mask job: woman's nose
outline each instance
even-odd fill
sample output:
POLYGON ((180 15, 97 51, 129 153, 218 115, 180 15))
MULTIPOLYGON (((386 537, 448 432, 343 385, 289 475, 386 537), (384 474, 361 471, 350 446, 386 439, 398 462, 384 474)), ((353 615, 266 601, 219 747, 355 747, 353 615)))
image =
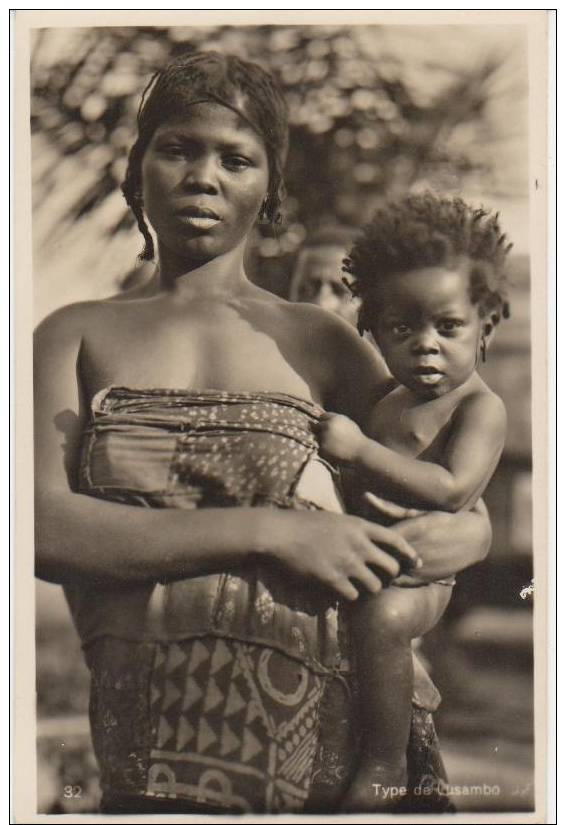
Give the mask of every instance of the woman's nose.
POLYGON ((185 174, 184 181, 185 187, 192 191, 195 190, 206 192, 216 192, 218 187, 217 180, 217 165, 214 157, 208 154, 204 154, 197 158, 192 158, 188 164, 185 174))

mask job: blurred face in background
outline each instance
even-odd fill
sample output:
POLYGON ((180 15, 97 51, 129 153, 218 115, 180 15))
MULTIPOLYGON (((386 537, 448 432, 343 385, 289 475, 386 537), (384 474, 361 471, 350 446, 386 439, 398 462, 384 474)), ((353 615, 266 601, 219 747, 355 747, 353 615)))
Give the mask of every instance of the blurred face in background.
POLYGON ((299 254, 291 282, 289 299, 294 302, 304 302, 314 304, 340 316, 352 324, 356 323, 359 304, 343 281, 342 262, 346 253, 342 246, 319 245, 304 248, 299 254))

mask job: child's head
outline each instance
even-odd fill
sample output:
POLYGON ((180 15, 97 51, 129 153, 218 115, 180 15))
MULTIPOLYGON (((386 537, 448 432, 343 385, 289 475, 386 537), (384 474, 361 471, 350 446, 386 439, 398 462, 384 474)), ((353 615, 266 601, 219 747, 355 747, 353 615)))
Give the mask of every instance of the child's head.
POLYGON ((360 331, 371 330, 394 377, 417 393, 427 396, 439 396, 463 384, 475 370, 480 352, 484 353, 497 323, 510 314, 506 293, 505 258, 511 247, 499 226, 497 215, 492 216, 482 209, 474 209, 460 199, 445 199, 429 193, 408 197, 385 206, 377 211, 346 259, 344 268, 353 278, 352 291, 363 300, 358 323, 360 331))
POLYGON ((283 196, 283 168, 288 146, 288 120, 286 103, 274 78, 259 66, 233 56, 212 52, 197 52, 183 55, 174 59, 161 71, 155 74, 144 91, 138 114, 138 137, 130 152, 126 176, 122 188, 127 202, 133 211, 146 243, 141 259, 152 259, 154 254, 153 241, 143 214, 142 163, 144 155, 157 128, 166 123, 177 121, 195 105, 209 103, 218 104, 236 113, 261 139, 265 147, 269 166, 269 186, 260 214, 271 221, 277 220, 283 196))

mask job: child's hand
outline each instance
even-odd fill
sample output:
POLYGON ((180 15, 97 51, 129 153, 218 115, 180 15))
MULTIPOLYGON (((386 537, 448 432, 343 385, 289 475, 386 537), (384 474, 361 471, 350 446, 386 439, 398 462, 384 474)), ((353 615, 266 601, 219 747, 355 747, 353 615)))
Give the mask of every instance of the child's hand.
POLYGON ((334 414, 324 414, 320 419, 316 430, 322 454, 339 462, 354 463, 362 452, 366 438, 357 424, 345 416, 334 414))

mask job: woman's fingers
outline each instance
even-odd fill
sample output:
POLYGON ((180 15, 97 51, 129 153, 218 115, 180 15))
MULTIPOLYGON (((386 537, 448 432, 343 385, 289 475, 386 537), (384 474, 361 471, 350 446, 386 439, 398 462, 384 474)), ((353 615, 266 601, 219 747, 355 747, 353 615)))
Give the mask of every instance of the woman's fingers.
MULTIPOLYGON (((376 546, 372 545, 368 552, 368 556, 365 560, 365 565, 370 565, 377 568, 382 571, 390 578, 395 578, 401 573, 401 565, 395 557, 387 552, 376 546)), ((366 570, 370 568, 366 566, 366 570)))
POLYGON ((379 513, 393 519, 404 519, 416 517, 426 512, 415 508, 407 508, 390 501, 377 496, 367 490, 363 495, 364 500, 379 513))
POLYGON ((364 587, 369 593, 376 594, 382 590, 383 585, 379 577, 368 567, 363 563, 352 577, 355 581, 364 587))
POLYGON ((341 577, 334 580, 331 585, 337 594, 348 601, 354 601, 359 597, 359 592, 350 581, 349 578, 341 577))
POLYGON ((413 566, 420 567, 422 563, 417 553, 409 543, 397 532, 371 522, 366 521, 367 535, 373 543, 392 550, 395 555, 402 561, 408 562, 413 566))

